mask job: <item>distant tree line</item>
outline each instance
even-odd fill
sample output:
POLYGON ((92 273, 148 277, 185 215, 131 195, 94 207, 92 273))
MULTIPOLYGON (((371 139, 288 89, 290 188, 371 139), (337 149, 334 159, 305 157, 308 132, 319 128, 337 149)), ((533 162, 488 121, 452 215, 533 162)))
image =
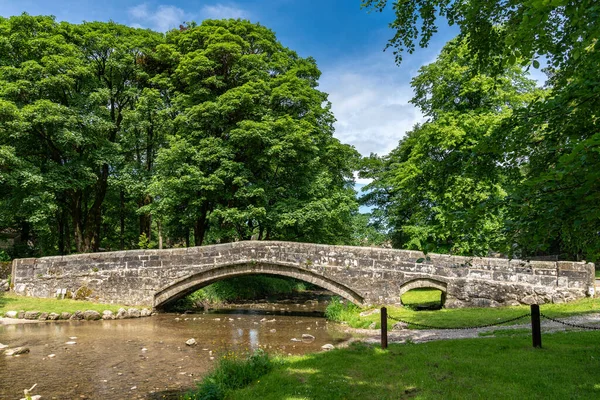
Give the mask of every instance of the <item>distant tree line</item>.
POLYGON ((53 17, 23 15, 0 19, 0 231, 15 233, 21 246, 13 249, 13 256, 59 254, 162 246, 187 246, 247 239, 286 240, 350 244, 358 207, 353 184, 353 171, 357 169, 358 152, 332 137, 334 120, 326 94, 316 89, 320 73, 313 58, 303 58, 280 44, 270 29, 242 20, 205 20, 201 25, 187 24, 164 34, 107 22, 76 23, 56 22, 53 17))

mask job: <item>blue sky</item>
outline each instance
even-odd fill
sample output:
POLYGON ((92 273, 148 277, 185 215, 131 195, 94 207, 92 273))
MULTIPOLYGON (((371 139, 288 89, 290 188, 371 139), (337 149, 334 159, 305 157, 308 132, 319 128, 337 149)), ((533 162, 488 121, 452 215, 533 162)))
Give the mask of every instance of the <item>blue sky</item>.
POLYGON ((354 145, 364 156, 371 153, 386 154, 397 145, 398 141, 423 116, 408 102, 412 96, 410 81, 420 66, 433 61, 444 43, 457 33, 455 28, 443 27, 427 49, 420 49, 412 55, 407 55, 401 67, 395 65, 391 51, 383 52, 387 40, 393 33, 387 26, 393 17, 390 9, 384 13, 368 13, 360 8, 360 0, 241 0, 233 2, 223 1, 179 0, 0 0, 0 15, 7 17, 25 12, 34 15, 54 15, 57 19, 77 23, 96 20, 104 21, 111 20, 128 25, 164 31, 177 26, 184 21, 194 20, 199 23, 205 18, 245 18, 271 28, 283 44, 305 57, 315 57, 322 73, 320 89, 328 94, 336 119, 336 135, 341 141, 354 145))

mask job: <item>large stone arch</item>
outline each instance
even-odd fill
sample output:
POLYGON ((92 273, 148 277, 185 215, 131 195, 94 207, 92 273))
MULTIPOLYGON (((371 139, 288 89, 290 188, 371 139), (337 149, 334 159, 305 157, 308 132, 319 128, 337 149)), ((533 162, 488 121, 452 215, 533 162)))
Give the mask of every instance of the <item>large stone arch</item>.
POLYGON ((231 264, 200 272, 181 279, 157 291, 154 296, 154 307, 159 308, 192 292, 217 281, 238 276, 256 274, 266 274, 291 277, 311 283, 326 289, 358 305, 363 304, 364 300, 358 293, 344 285, 308 270, 302 268, 279 264, 259 263, 249 263, 245 262, 231 264))
POLYGON ((432 288, 440 290, 442 293, 441 298, 441 302, 442 306, 445 304, 447 296, 448 283, 443 281, 429 278, 416 278, 404 283, 401 287, 400 286, 399 295, 400 300, 403 294, 413 289, 422 288, 432 288))

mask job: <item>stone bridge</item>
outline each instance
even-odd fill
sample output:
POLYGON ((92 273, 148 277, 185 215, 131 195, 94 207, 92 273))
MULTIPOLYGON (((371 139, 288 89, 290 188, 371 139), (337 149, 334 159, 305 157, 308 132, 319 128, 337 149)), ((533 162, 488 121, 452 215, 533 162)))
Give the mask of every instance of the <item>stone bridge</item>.
POLYGON ((522 261, 496 258, 480 258, 430 254, 426 255, 417 251, 265 241, 248 241, 198 247, 157 250, 135 250, 13 260, 12 273, 15 293, 35 297, 54 297, 58 289, 83 293, 92 299, 102 302, 149 306, 159 308, 191 292, 216 281, 236 276, 252 274, 268 274, 291 277, 312 283, 329 290, 357 304, 398 304, 403 293, 413 288, 428 287, 441 289, 446 307, 517 305, 537 303, 564 302, 592 295, 594 290, 594 265, 589 263, 575 262, 522 261))

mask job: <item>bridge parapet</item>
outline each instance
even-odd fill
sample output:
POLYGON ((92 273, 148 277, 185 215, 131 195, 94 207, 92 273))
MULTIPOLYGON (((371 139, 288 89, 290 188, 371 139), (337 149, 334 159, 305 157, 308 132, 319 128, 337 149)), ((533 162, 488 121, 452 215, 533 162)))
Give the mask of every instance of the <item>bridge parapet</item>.
POLYGON ((240 275, 262 273, 295 277, 324 287, 356 303, 369 304, 398 303, 400 294, 414 281, 433 282, 445 289, 446 307, 510 305, 569 301, 592 294, 594 283, 594 265, 589 263, 509 260, 505 259, 426 254, 416 251, 287 242, 249 241, 199 247, 156 250, 135 250, 13 260, 14 291, 19 294, 40 297, 53 297, 58 289, 66 289, 74 293, 81 287, 91 290, 91 297, 101 302, 151 306, 160 306, 214 281, 240 275))

